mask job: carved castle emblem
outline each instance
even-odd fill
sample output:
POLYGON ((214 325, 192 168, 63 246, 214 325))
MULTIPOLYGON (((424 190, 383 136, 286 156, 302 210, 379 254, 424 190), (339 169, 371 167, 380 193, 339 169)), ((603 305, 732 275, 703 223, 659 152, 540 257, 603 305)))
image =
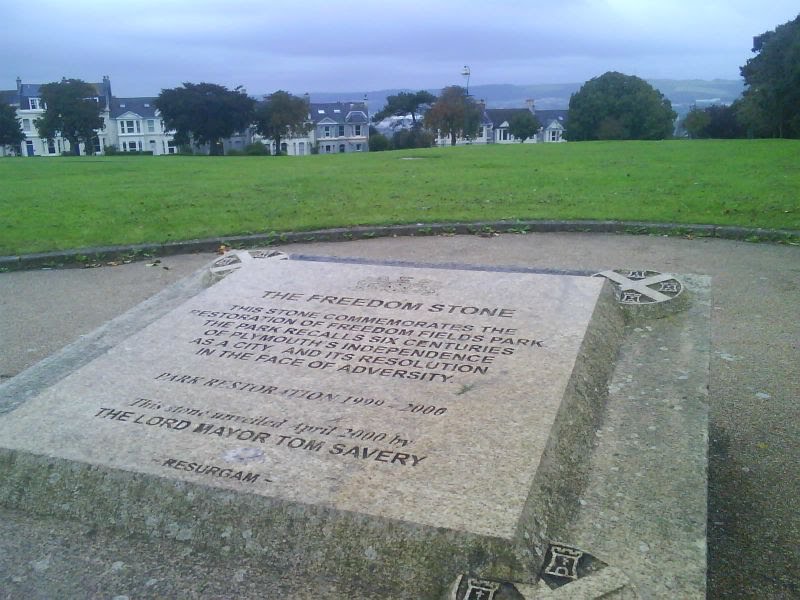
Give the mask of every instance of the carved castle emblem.
POLYGON ((502 583, 497 581, 488 580, 471 577, 466 577, 462 575, 456 580, 451 596, 451 600, 493 600, 502 583))
POLYGON ((386 276, 381 276, 377 277, 369 277, 361 280, 356 283, 355 289, 362 290, 376 290, 394 293, 412 293, 426 295, 431 295, 437 293, 437 288, 432 280, 424 279, 418 279, 411 277, 403 276, 393 279, 386 276))
POLYGON ((552 544, 549 548, 549 562, 546 557, 546 564, 542 574, 569 580, 577 580, 579 576, 578 573, 578 563, 585 553, 577 549, 562 545, 552 544))

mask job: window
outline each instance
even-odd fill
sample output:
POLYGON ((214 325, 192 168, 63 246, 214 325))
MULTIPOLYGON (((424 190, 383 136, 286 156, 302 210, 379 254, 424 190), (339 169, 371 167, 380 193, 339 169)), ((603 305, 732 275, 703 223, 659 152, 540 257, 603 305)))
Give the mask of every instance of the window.
POLYGON ((147 119, 147 130, 150 134, 155 132, 155 120, 151 119, 147 119))
POLYGON ((120 134, 131 134, 140 132, 140 127, 138 121, 130 120, 121 120, 120 123, 120 134))
POLYGON ((30 98, 28 99, 29 105, 29 109, 32 110, 36 110, 43 109, 44 107, 43 103, 42 103, 40 98, 30 98))
POLYGON ((555 142, 560 140, 560 132, 557 130, 550 130, 549 135, 550 141, 555 142))
POLYGON ((102 145, 100 140, 98 136, 94 136, 96 137, 93 137, 92 142, 94 148, 94 152, 97 154, 101 153, 102 149, 102 145))
POLYGON ((55 141, 53 140, 48 140, 47 143, 47 148, 48 154, 56 154, 56 150, 55 141))
POLYGON ((345 133, 345 128, 343 125, 339 125, 341 126, 338 126, 338 136, 340 137, 344 137, 345 133))
POLYGON ((507 129, 502 129, 500 133, 500 139, 504 141, 510 140, 509 139, 509 133, 507 129))
POLYGON ((340 144, 339 147, 339 152, 341 153, 345 153, 346 150, 345 145, 346 144, 340 144))
POLYGON ((31 131, 31 120, 29 119, 22 119, 22 127, 24 131, 31 131))
POLYGON ((288 154, 288 147, 287 143, 283 142, 281 144, 281 154, 288 154))
POLYGON ((331 146, 332 145, 329 144, 325 145, 325 151, 326 153, 330 153, 331 151, 331 146))
POLYGON ((356 150, 357 152, 361 152, 362 150, 362 144, 358 143, 360 144, 356 144, 356 150))
POLYGON ((174 140, 169 140, 168 143, 167 148, 168 154, 176 154, 177 152, 177 148, 174 143, 174 140))
POLYGON ((138 142, 134 141, 129 142, 122 142, 123 151, 132 152, 139 151, 141 147, 138 142))
POLYGON ((360 125, 355 125, 354 128, 354 135, 356 136, 360 136, 362 135, 361 130, 362 132, 362 126, 360 125))
POLYGON ((326 126, 328 125, 324 126, 324 137, 331 137, 331 130, 330 126, 326 126))

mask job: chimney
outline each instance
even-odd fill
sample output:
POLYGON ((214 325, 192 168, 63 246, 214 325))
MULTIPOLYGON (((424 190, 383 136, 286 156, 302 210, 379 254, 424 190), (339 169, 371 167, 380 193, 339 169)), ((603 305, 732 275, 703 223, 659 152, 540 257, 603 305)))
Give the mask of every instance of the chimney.
POLYGON ((531 113, 535 113, 534 100, 535 99, 526 99, 526 105, 528 109, 531 113))
POLYGON ((22 85, 22 81, 20 77, 18 76, 16 79, 16 84, 18 93, 21 92, 22 85))

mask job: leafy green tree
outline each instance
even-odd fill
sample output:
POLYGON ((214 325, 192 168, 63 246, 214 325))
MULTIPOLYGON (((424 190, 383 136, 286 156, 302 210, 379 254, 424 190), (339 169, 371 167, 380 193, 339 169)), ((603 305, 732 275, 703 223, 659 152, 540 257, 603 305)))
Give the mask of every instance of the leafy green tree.
POLYGON ((737 114, 737 108, 733 106, 712 105, 703 109, 693 108, 684 119, 683 126, 692 138, 732 139, 745 137, 746 131, 739 121, 737 114))
POLYGON ((372 118, 374 122, 380 121, 390 116, 402 116, 410 114, 412 118, 413 125, 417 126, 416 115, 421 105, 432 104, 436 101, 436 96, 424 90, 421 90, 415 93, 407 92, 400 92, 399 94, 388 96, 386 106, 380 111, 374 114, 372 118))
POLYGON ((245 130, 252 122, 255 102, 240 86, 230 91, 224 86, 207 83, 194 84, 186 82, 180 87, 162 90, 154 104, 161 113, 166 129, 175 130, 174 140, 179 145, 189 145, 193 142, 200 144, 209 144, 211 155, 223 155, 222 139, 232 136, 236 132, 245 130))
POLYGON ((476 135, 480 125, 482 114, 481 108, 475 102, 473 98, 468 95, 466 89, 460 86, 450 86, 443 89, 441 93, 426 114, 424 121, 427 128, 433 130, 438 130, 444 135, 450 137, 451 147, 455 145, 458 136, 471 137, 476 135))
POLYGON ((368 143, 370 152, 385 151, 389 149, 390 144, 388 138, 384 135, 380 133, 376 132, 370 134, 368 143))
POLYGON ((747 88, 737 108, 740 119, 746 126, 751 135, 757 137, 779 137, 796 138, 800 137, 800 15, 794 19, 754 38, 753 52, 758 55, 748 60, 741 70, 747 88))
POLYGON ((34 122, 41 137, 50 140, 60 135, 69 141, 73 154, 80 154, 79 143, 84 143, 86 154, 92 154, 94 150, 93 139, 98 131, 104 129, 105 125, 102 117, 103 105, 95 99, 98 93, 94 86, 79 79, 62 79, 62 81, 49 83, 41 86, 40 95, 45 107, 44 115, 34 122))
POLYGON ((707 138, 706 131, 710 122, 710 117, 707 112, 694 106, 685 117, 682 124, 690 138, 707 138))
POLYGON ((21 128, 20 122, 16 119, 16 110, 11 106, 4 103, 0 103, 0 147, 8 146, 13 150, 15 154, 19 153, 20 145, 25 139, 25 135, 21 128))
POLYGON ((282 90, 278 90, 267 97, 265 101, 256 107, 254 120, 256 131, 263 136, 274 141, 277 155, 281 155, 281 139, 286 136, 301 135, 309 131, 311 124, 309 120, 309 107, 304 99, 290 94, 282 90))
POLYGON ((410 129, 404 129, 395 132, 391 140, 391 148, 395 150, 419 148, 428 148, 432 146, 434 142, 433 135, 418 126, 410 129))
POLYGON ((263 142, 257 141, 252 143, 245 146, 244 150, 244 154, 250 156, 265 156, 270 155, 270 150, 263 142))
POLYGON ((541 124, 534 114, 527 110, 514 114, 509 121, 509 132, 522 143, 527 139, 534 137, 541 127, 541 124))
POLYGON ((587 82, 572 96, 569 105, 569 128, 567 132, 568 139, 577 141, 611 139, 626 139, 652 140, 668 138, 672 133, 674 120, 676 116, 668 99, 642 79, 616 72, 608 72, 587 82))

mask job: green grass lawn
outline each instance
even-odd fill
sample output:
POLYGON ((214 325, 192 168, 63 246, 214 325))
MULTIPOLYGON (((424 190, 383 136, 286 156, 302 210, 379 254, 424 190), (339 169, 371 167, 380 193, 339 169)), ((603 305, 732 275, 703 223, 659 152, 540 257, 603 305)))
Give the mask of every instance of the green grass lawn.
POLYGON ((800 141, 795 140, 614 142, 475 146, 395 152, 294 157, 130 157, 0 158, 0 256, 92 246, 174 241, 226 235, 298 231, 342 226, 460 221, 550 219, 592 219, 733 225, 800 230, 800 141))

